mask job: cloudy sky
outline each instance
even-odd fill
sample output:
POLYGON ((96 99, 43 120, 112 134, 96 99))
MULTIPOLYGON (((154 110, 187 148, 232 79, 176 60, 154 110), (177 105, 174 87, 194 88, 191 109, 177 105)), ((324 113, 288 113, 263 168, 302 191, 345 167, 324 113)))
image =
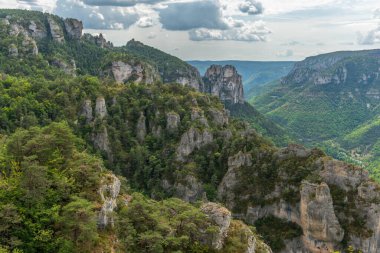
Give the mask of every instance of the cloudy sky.
POLYGON ((380 48, 380 0, 219 0, 0 0, 0 8, 9 8, 32 9, 45 11, 65 17, 73 17, 83 20, 87 33, 102 33, 116 45, 122 45, 133 38, 177 56, 186 60, 225 60, 229 59, 238 60, 299 60, 311 55, 340 50, 352 50, 380 48))

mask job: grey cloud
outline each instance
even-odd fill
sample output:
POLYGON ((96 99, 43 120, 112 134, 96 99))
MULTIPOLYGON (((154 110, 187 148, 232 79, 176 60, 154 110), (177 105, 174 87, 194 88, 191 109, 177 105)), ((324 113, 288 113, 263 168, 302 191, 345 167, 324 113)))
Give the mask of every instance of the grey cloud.
POLYGON ((99 6, 114 6, 127 7, 134 6, 137 4, 148 4, 152 5, 161 2, 163 2, 163 0, 83 0, 84 3, 88 5, 99 6))
POLYGON ((374 18, 376 18, 380 19, 380 8, 376 9, 374 12, 374 16, 373 14, 374 18))
POLYGON ((245 0, 244 2, 239 5, 239 10, 244 13, 246 13, 250 15, 257 15, 263 13, 263 7, 262 3, 258 2, 254 0, 245 0))
POLYGON ((380 44, 380 23, 377 28, 370 31, 366 34, 364 35, 360 33, 358 33, 358 44, 365 45, 369 45, 380 44))
POLYGON ((205 28, 190 30, 189 35, 190 39, 194 41, 214 40, 225 41, 243 41, 248 42, 267 41, 267 35, 271 33, 265 26, 265 25, 261 20, 256 22, 244 24, 242 27, 232 28, 228 30, 224 30, 206 29, 205 28))
POLYGON ((54 13, 61 16, 66 17, 70 17, 80 19, 83 21, 85 28, 90 29, 125 29, 135 23, 139 20, 139 16, 135 13, 125 9, 126 8, 110 7, 101 7, 103 8, 89 6, 85 4, 79 0, 59 0, 55 9, 54 8, 54 13))
POLYGON ((168 4, 168 7, 163 9, 158 10, 159 12, 160 21, 165 29, 170 30, 178 31, 189 30, 199 28, 217 29, 222 30, 227 29, 228 25, 223 18, 222 13, 221 6, 218 1, 214 0, 207 0, 203 1, 176 3, 168 4))

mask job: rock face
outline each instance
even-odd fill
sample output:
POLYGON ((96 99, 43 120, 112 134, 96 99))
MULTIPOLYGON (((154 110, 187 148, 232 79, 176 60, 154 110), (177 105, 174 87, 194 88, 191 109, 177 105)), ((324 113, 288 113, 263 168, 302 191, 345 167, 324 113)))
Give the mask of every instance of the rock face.
POLYGON ((45 26, 37 24, 36 23, 36 22, 32 20, 29 25, 28 28, 29 31, 32 37, 36 39, 42 39, 47 37, 47 32, 45 26))
POLYGON ((136 132, 137 138, 140 142, 143 142, 147 133, 146 122, 146 118, 143 112, 141 112, 136 127, 137 134, 136 132))
POLYGON ((72 39, 78 40, 82 37, 83 25, 82 21, 76 20, 77 19, 68 18, 67 20, 66 18, 64 22, 65 28, 69 38, 72 39))
POLYGON ((75 76, 76 76, 76 65, 74 60, 73 60, 69 63, 66 62, 60 59, 55 59, 51 62, 51 66, 52 65, 60 69, 68 75, 75 76))
POLYGON ((184 161, 188 155, 189 155, 196 149, 198 149, 212 142, 213 141, 213 137, 212 133, 207 130, 200 131, 199 129, 191 128, 189 130, 182 135, 180 143, 177 149, 177 159, 180 161, 184 161))
POLYGON ((166 127, 169 131, 173 131, 177 130, 180 123, 180 117, 177 113, 171 112, 166 114, 166 127))
POLYGON ((345 84, 349 77, 359 83, 363 83, 367 84, 379 78, 379 70, 371 64, 368 64, 368 67, 361 68, 366 74, 357 74, 362 71, 357 72, 349 70, 355 69, 350 62, 354 58, 359 58, 358 64, 362 64, 361 57, 371 57, 378 58, 376 50, 368 51, 340 52, 320 55, 306 58, 303 62, 296 63, 292 71, 287 76, 282 79, 282 84, 305 84, 310 83, 316 85, 323 85, 334 84, 336 85, 345 84))
POLYGON ((114 225, 114 219, 112 214, 117 207, 117 198, 119 194, 120 190, 121 183, 119 179, 113 174, 108 174, 103 180, 99 190, 99 194, 101 198, 102 204, 101 210, 99 214, 98 221, 98 227, 103 229, 110 225, 112 228, 114 225))
POLYGON ((91 123, 93 119, 93 115, 92 104, 91 100, 87 99, 88 100, 85 100, 80 113, 80 116, 84 117, 86 120, 86 124, 87 124, 91 123))
POLYGON ((230 65, 227 65, 223 67, 219 65, 212 65, 206 72, 204 78, 203 78, 205 85, 203 92, 209 93, 218 97, 225 103, 234 105, 235 104, 244 104, 244 94, 242 81, 242 77, 238 73, 235 67, 230 65))
POLYGON ((206 203, 201 206, 201 211, 207 215, 218 227, 219 229, 219 233, 213 238, 212 243, 213 248, 219 250, 223 248, 223 244, 228 232, 231 222, 231 218, 232 216, 230 211, 222 206, 214 203, 208 202, 210 203, 206 203))
POLYGON ((136 63, 132 62, 131 63, 120 61, 112 62, 111 71, 114 78, 118 83, 133 82, 138 83, 142 83, 151 84, 156 80, 160 80, 160 78, 156 72, 156 71, 152 66, 144 65, 140 63, 136 63))
POLYGON ((201 199, 202 198, 204 194, 204 190, 202 184, 197 178, 192 175, 187 175, 183 178, 177 178, 177 182, 174 186, 175 192, 175 196, 185 201, 190 202, 194 202, 201 199))
POLYGON ((240 221, 236 220, 232 220, 232 215, 230 211, 221 205, 216 203, 209 202, 201 205, 200 209, 212 222, 212 224, 218 228, 218 232, 211 237, 209 245, 214 249, 218 251, 220 250, 223 252, 224 247, 228 241, 232 238, 239 241, 243 247, 234 250, 238 253, 272 253, 272 251, 268 245, 267 245, 258 238, 247 225, 240 221))
POLYGON ((96 101, 95 111, 95 115, 101 119, 103 119, 107 114, 107 110, 106 103, 104 97, 98 97, 96 101))
POLYGON ((378 201, 380 197, 380 186, 370 180, 366 171, 351 165, 322 156, 318 150, 308 150, 298 145, 290 145, 289 147, 277 151, 269 158, 275 166, 279 166, 273 189, 260 196, 255 191, 247 190, 237 195, 235 189, 241 189, 241 183, 247 181, 242 177, 247 177, 247 170, 252 170, 253 178, 257 177, 253 166, 257 166, 257 162, 263 154, 252 157, 251 153, 240 152, 228 159, 228 170, 218 188, 218 199, 232 210, 240 210, 234 215, 243 219, 250 224, 254 224, 255 220, 271 215, 297 224, 303 229, 303 236, 287 241, 283 253, 329 252, 342 249, 343 237, 347 238, 348 244, 365 252, 378 252, 380 243, 380 205, 378 201), (313 169, 313 174, 301 182, 299 186, 287 183, 295 177, 290 175, 293 170, 303 169, 299 167, 283 169, 281 164, 287 164, 291 161, 309 161, 313 157, 312 163, 306 166, 313 169), (365 222, 354 230, 346 230, 342 228, 354 226, 354 219, 361 219, 365 222), (291 191, 296 200, 290 201, 283 197, 283 191, 291 191), (268 203, 259 205, 248 200, 259 197, 268 203), (248 207, 242 209, 236 203, 246 202, 248 207), (308 179, 317 179, 319 183, 311 183, 308 179), (347 206, 350 206, 350 212, 344 211, 347 206), (244 169, 245 173, 240 173, 244 169), (361 234, 359 237, 356 232, 361 234))
POLYGON ((48 17, 47 19, 49 26, 49 30, 53 40, 60 43, 64 42, 64 33, 61 27, 52 17, 48 17))
POLYGON ((94 132, 92 138, 94 147, 98 150, 99 150, 106 153, 109 159, 112 160, 112 152, 110 146, 109 138, 108 136, 108 132, 106 127, 101 128, 103 129, 94 132))
POLYGON ((243 166, 252 166, 252 158, 250 154, 241 152, 235 155, 228 158, 228 170, 218 188, 218 198, 224 202, 229 209, 234 209, 235 205, 235 201, 234 201, 236 197, 234 193, 234 189, 238 183, 238 179, 239 169, 243 166))
POLYGON ((335 245, 343 240, 344 233, 334 212, 333 203, 329 188, 326 183, 322 183, 319 185, 310 183, 306 181, 302 183, 301 190, 301 200, 300 204, 301 222, 300 222, 304 232, 303 240, 306 248, 312 252, 316 252, 327 253, 331 252, 336 248, 335 245))

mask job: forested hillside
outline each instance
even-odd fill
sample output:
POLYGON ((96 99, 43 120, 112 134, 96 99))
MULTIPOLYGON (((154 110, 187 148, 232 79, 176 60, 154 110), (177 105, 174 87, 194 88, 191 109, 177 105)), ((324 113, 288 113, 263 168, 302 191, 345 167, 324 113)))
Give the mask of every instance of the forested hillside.
MULTIPOLYGON (((0 246, 2 252, 235 252, 311 252, 350 251, 377 252, 380 244, 379 185, 370 179, 366 170, 330 158, 319 149, 308 149, 294 144, 284 148, 278 148, 244 121, 230 117, 219 97, 200 92, 193 84, 199 84, 186 73, 176 81, 164 82, 172 71, 160 66, 162 61, 181 61, 133 41, 125 47, 114 47, 101 36, 82 35, 81 22, 36 12, 3 10, 1 14, 1 48, 0 109, 0 246), (93 50, 101 61, 86 63, 99 60, 88 53, 93 50), (28 41, 32 51, 25 50, 28 41)), ((215 72, 223 68, 224 76, 209 74, 209 80, 222 78, 240 79, 231 66, 223 67, 213 66, 215 72)))
POLYGON ((367 167, 375 178, 379 179, 380 164, 378 160, 379 156, 377 138, 379 134, 378 127, 378 119, 380 115, 380 80, 379 76, 380 56, 379 50, 371 50, 369 51, 347 52, 340 52, 317 56, 308 58, 304 61, 296 64, 294 69, 279 83, 267 88, 267 92, 252 100, 252 104, 268 117, 277 123, 285 127, 291 134, 295 135, 298 141, 309 146, 319 145, 332 155, 340 159, 355 163, 367 167))

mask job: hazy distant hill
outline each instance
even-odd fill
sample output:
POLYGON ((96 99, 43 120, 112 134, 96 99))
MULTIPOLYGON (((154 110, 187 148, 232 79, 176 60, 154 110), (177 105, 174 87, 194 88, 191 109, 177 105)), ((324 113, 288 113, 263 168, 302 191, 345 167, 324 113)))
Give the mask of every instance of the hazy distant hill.
POLYGON ((213 64, 222 65, 231 65, 235 66, 240 74, 242 75, 245 92, 245 97, 250 98, 254 93, 254 89, 252 92, 252 89, 267 83, 271 82, 280 78, 287 75, 291 70, 296 62, 289 62, 285 61, 279 62, 271 62, 249 61, 189 61, 189 63, 197 68, 202 76, 208 67, 213 64))

